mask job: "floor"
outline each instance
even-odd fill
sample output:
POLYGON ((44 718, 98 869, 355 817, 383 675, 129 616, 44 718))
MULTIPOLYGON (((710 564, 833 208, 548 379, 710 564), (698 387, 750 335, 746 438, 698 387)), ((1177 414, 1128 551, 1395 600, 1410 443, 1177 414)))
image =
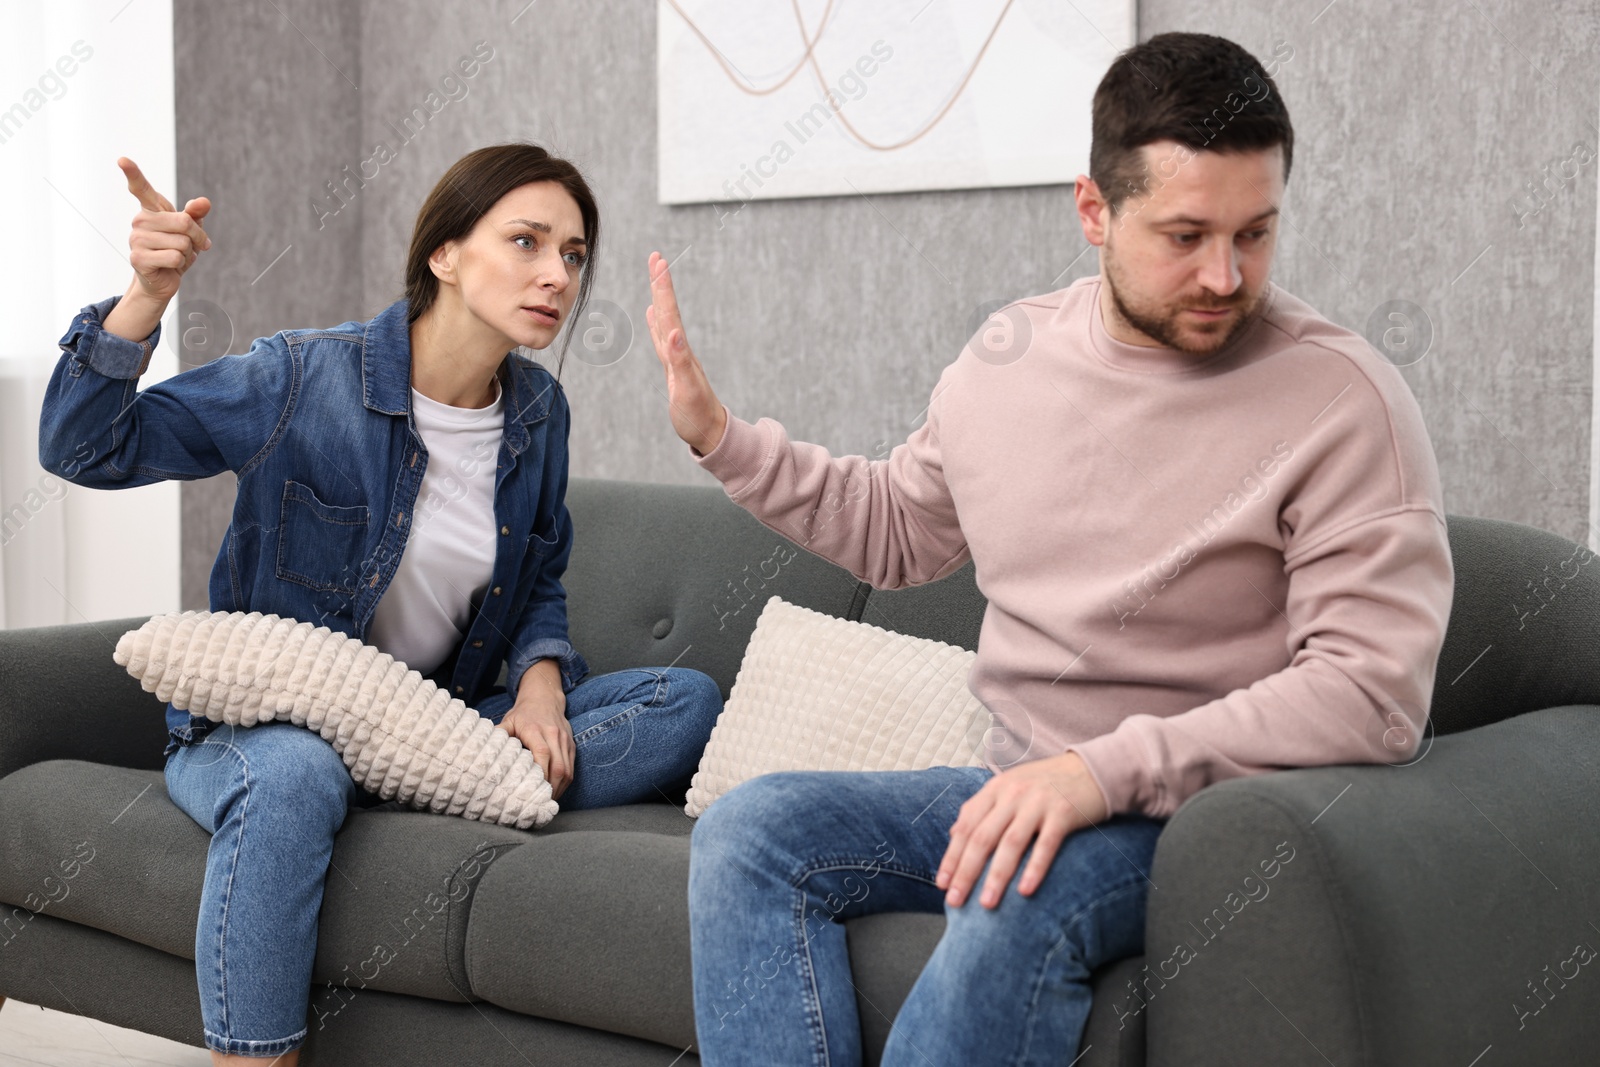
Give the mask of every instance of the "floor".
POLYGON ((210 1067, 210 1056, 206 1049, 179 1044, 134 1030, 122 1029, 99 1021, 46 1009, 9 999, 0 1008, 0 1067, 179 1067, 210 1067))

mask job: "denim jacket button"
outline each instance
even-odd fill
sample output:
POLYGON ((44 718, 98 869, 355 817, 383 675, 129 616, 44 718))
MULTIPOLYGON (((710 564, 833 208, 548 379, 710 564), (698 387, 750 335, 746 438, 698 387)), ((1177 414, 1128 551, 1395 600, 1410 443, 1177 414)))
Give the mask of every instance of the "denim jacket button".
POLYGON ((503 525, 500 531, 502 535, 509 535, 510 529, 508 525, 503 525))
POLYGON ((480 640, 476 640, 472 643, 472 647, 477 648, 482 648, 484 643, 483 640, 479 639, 480 640))
POLYGON ((497 596, 501 595, 502 591, 502 587, 496 585, 491 591, 493 595, 497 596))

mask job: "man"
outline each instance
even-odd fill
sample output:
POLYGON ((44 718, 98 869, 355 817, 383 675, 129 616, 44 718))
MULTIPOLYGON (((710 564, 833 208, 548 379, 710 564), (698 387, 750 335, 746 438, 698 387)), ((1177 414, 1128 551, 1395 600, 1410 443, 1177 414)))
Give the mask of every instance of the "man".
POLYGON ((672 422, 698 462, 763 523, 882 589, 936 581, 971 559, 988 602, 970 688, 996 718, 984 767, 853 774, 800 772, 763 776, 732 789, 703 815, 693 835, 689 886, 697 1034, 705 1064, 859 1063, 860 1035, 842 920, 877 910, 944 911, 947 929, 895 1020, 883 1064, 1063 1064, 1075 1057, 1090 1005, 1089 974, 1110 961, 1142 952, 1149 866, 1161 826, 1186 798, 1215 781, 1290 767, 1403 760, 1414 752, 1424 723, 1454 586, 1438 472, 1417 405, 1400 375, 1362 340, 1267 281, 1293 149, 1292 124, 1274 83, 1250 53, 1216 36, 1165 33, 1125 52, 1095 93, 1090 176, 1077 178, 1074 197, 1086 238, 1100 248, 1100 275, 1002 310, 1013 344, 989 347, 984 329, 939 377, 925 423, 883 461, 831 456, 819 446, 790 441, 779 422, 738 420, 717 400, 687 343, 665 264, 652 256, 651 333, 667 375, 672 422), (844 507, 824 525, 805 522, 825 498, 844 507))

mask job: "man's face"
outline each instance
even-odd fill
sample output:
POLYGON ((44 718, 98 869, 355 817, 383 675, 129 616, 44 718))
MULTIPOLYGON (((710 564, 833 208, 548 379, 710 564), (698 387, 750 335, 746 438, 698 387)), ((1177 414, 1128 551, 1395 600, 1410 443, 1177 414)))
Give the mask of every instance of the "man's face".
POLYGON ((1103 311, 1108 330, 1116 339, 1135 344, 1165 346, 1201 356, 1217 352, 1250 323, 1267 281, 1277 236, 1278 208, 1284 189, 1281 148, 1235 153, 1195 151, 1170 140, 1144 146, 1144 185, 1139 195, 1130 195, 1112 217, 1093 182, 1081 177, 1078 184, 1078 206, 1088 240, 1101 246, 1101 267, 1111 305, 1103 311))

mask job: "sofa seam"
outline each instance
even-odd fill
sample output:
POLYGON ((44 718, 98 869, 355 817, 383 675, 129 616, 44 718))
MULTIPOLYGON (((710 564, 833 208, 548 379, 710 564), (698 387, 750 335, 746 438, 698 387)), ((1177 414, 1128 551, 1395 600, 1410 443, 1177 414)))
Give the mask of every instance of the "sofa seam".
MULTIPOLYGON (((503 842, 493 846, 493 855, 476 881, 468 883, 469 892, 459 903, 451 899, 449 887, 446 893, 450 911, 446 927, 446 968, 447 974, 459 952, 462 971, 460 978, 470 1004, 473 998, 486 999, 475 991, 472 979, 470 928, 477 891, 490 866, 504 855, 521 847, 522 842, 503 842), (454 934, 455 911, 458 907, 463 913, 460 934, 460 946, 454 946, 449 943, 454 934)), ((450 882, 454 884, 460 878, 461 872, 469 860, 480 853, 475 849, 472 854, 457 863, 451 874, 450 882)))
POLYGON ((857 578, 850 603, 846 609, 846 617, 848 621, 858 622, 862 621, 866 607, 872 595, 872 588, 870 584, 857 578))

